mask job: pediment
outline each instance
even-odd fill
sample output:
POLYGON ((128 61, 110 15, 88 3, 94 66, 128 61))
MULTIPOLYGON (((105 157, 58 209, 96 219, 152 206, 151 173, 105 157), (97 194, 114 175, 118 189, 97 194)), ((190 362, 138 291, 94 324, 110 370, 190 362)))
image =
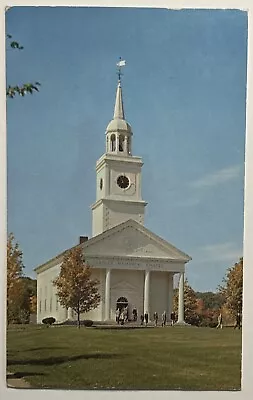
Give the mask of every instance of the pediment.
POLYGON ((111 288, 112 290, 117 289, 119 291, 124 291, 124 290, 128 292, 134 291, 135 292, 137 288, 137 287, 133 285, 126 281, 120 281, 111 286, 111 288))
POLYGON ((86 242, 83 247, 87 256, 118 256, 139 257, 156 258, 178 260, 186 262, 190 260, 190 257, 172 245, 151 232, 135 221, 130 220, 128 221, 108 230, 86 242))

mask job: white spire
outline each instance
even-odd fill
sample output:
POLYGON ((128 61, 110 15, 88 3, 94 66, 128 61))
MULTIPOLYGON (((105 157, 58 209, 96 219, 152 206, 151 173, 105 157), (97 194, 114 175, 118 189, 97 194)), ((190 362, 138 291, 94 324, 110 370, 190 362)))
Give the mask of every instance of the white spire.
POLYGON ((125 119, 124 113, 123 100, 122 94, 121 81, 119 80, 116 93, 116 99, 115 103, 114 114, 113 119, 125 119))
POLYGON ((125 119, 123 101, 122 91, 121 84, 121 68, 125 65, 126 61, 121 59, 117 65, 118 69, 118 84, 117 86, 115 103, 113 119, 109 123, 106 129, 106 152, 109 153, 122 154, 122 156, 131 156, 131 152, 132 144, 131 146, 132 131, 131 127, 125 119))

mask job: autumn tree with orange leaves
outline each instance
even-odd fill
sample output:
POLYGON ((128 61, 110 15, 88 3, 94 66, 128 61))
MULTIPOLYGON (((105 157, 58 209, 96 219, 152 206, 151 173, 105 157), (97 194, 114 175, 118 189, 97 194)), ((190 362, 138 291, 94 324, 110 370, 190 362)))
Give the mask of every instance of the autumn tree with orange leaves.
POLYGON ((80 328, 80 315, 98 307, 100 301, 100 297, 97 286, 100 282, 96 279, 92 279, 91 274, 91 268, 87 265, 81 248, 77 247, 68 251, 64 256, 59 276, 52 282, 56 286, 59 303, 66 308, 72 308, 77 315, 78 328, 80 328))
POLYGON ((225 302, 223 307, 227 314, 233 319, 235 319, 237 312, 242 313, 243 293, 243 258, 240 258, 239 262, 234 264, 232 267, 228 268, 227 273, 223 281, 223 285, 219 286, 219 291, 223 298, 225 302))
POLYGON ((20 250, 19 245, 15 240, 14 236, 12 233, 8 236, 7 245, 7 322, 9 323, 16 320, 20 312, 20 306, 23 294, 23 284, 22 280, 23 272, 23 268, 24 268, 22 259, 23 255, 22 251, 20 250))

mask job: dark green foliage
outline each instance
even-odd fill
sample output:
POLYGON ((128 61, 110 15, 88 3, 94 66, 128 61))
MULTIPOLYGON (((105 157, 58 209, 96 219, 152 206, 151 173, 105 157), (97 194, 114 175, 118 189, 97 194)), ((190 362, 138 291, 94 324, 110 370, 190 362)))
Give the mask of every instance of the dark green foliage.
POLYGON ((33 94, 34 91, 37 91, 38 93, 40 84, 39 82, 35 82, 34 84, 30 83, 24 84, 20 86, 12 86, 8 85, 6 93, 7 97, 12 98, 17 94, 24 96, 28 93, 33 94))
MULTIPOLYGON (((18 42, 14 41, 11 41, 10 43, 10 47, 16 49, 23 50, 23 46, 20 46, 18 42)), ((7 39, 12 39, 12 36, 9 34, 6 35, 7 39)))
POLYGON ((54 322, 55 324, 56 319, 53 317, 47 317, 43 319, 42 322, 44 324, 49 325, 51 326, 54 322))
POLYGON ((224 303, 224 300, 220 293, 206 292, 196 292, 196 295, 198 299, 202 299, 204 303, 204 308, 207 309, 220 309, 224 303))
MULTIPOLYGON (((6 91, 6 96, 9 98, 14 98, 16 94, 17 94, 23 97, 27 94, 32 94, 36 91, 37 93, 39 90, 40 83, 38 82, 34 82, 36 83, 26 83, 19 85, 8 85, 6 91)), ((9 44, 10 48, 14 49, 23 50, 24 47, 22 46, 16 41, 11 40, 9 44)), ((12 39, 12 35, 7 34, 7 39, 12 39)))
POLYGON ((82 323, 85 327, 91 327, 93 325, 93 321, 91 320, 83 320, 82 323))
POLYGON ((21 280, 23 290, 22 292, 22 296, 20 296, 19 307, 16 317, 15 322, 18 323, 22 324, 22 323, 26 324, 30 322, 31 307, 30 300, 32 296, 36 296, 37 286, 37 281, 28 277, 22 277, 21 280))
POLYGON ((22 279, 25 285, 26 289, 29 294, 29 296, 36 296, 37 292, 37 280, 29 277, 24 276, 22 279))
POLYGON ((11 47, 14 48, 21 50, 23 49, 23 46, 20 46, 18 42, 14 41, 13 40, 10 44, 11 47))

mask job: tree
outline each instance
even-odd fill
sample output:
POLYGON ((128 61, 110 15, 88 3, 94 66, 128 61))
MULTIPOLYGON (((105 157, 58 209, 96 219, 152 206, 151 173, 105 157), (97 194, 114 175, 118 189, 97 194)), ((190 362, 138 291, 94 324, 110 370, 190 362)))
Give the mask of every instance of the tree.
MULTIPOLYGON (((25 83, 21 85, 16 85, 14 86, 8 85, 6 91, 6 95, 8 98, 12 98, 17 94, 24 96, 29 93, 29 94, 33 94, 36 90, 38 93, 40 84, 39 82, 35 82, 33 83, 25 83)), ((20 45, 17 41, 13 41, 11 35, 7 34, 7 40, 11 40, 9 44, 12 49, 24 50, 23 49, 24 47, 20 45)))
POLYGON ((77 315, 78 326, 80 329, 80 314, 84 313, 96 308, 99 304, 100 300, 100 296, 98 292, 97 286, 100 282, 96 279, 91 280, 91 269, 86 263, 81 248, 76 247, 65 253, 61 267, 60 274, 53 282, 57 289, 57 293, 60 304, 64 307, 73 309, 77 315))
POLYGON ((23 293, 23 283, 22 285, 23 268, 24 268, 22 259, 23 255, 22 251, 20 250, 19 245, 15 240, 14 236, 11 232, 8 237, 7 246, 7 322, 15 321, 20 311, 20 306, 23 293))
POLYGON ((220 293, 206 292, 196 292, 197 300, 197 307, 196 311, 198 315, 199 319, 199 325, 202 326, 206 326, 213 327, 217 325, 217 320, 218 316, 221 311, 224 301, 220 293))
POLYGON ((23 293, 22 300, 20 306, 21 310, 20 311, 20 318, 21 322, 28 323, 30 320, 30 314, 32 313, 36 313, 37 309, 37 299, 36 295, 37 289, 37 281, 28 277, 24 276, 20 279, 22 280, 23 289, 23 293))
POLYGON ((239 262, 234 264, 232 267, 228 268, 226 275, 223 279, 223 285, 218 286, 219 291, 224 300, 224 307, 227 311, 228 315, 232 318, 235 319, 237 313, 242 312, 243 294, 243 258, 240 258, 239 262))
POLYGON ((30 295, 30 313, 32 314, 36 314, 37 310, 37 297, 36 295, 32 295, 31 297, 30 295))
MULTIPOLYGON (((187 279, 186 278, 184 285, 184 312, 185 322, 186 322, 193 325, 198 325, 198 321, 197 306, 198 306, 196 294, 195 292, 189 284, 187 279)), ((173 304, 173 309, 176 315, 177 315, 178 311, 178 289, 175 289, 174 293, 173 304)))
POLYGON ((198 299, 202 299, 204 304, 204 309, 216 309, 216 310, 221 308, 224 302, 224 300, 220 293, 206 292, 196 292, 196 295, 198 299))
POLYGON ((10 233, 8 237, 7 246, 7 322, 20 323, 29 323, 31 313, 36 311, 36 291, 37 281, 23 275, 23 271, 24 267, 23 262, 23 254, 19 247, 19 244, 15 240, 13 233, 10 233))
POLYGON ((203 299, 197 297, 197 293, 196 296, 196 311, 198 315, 203 315, 205 309, 205 305, 203 299))

